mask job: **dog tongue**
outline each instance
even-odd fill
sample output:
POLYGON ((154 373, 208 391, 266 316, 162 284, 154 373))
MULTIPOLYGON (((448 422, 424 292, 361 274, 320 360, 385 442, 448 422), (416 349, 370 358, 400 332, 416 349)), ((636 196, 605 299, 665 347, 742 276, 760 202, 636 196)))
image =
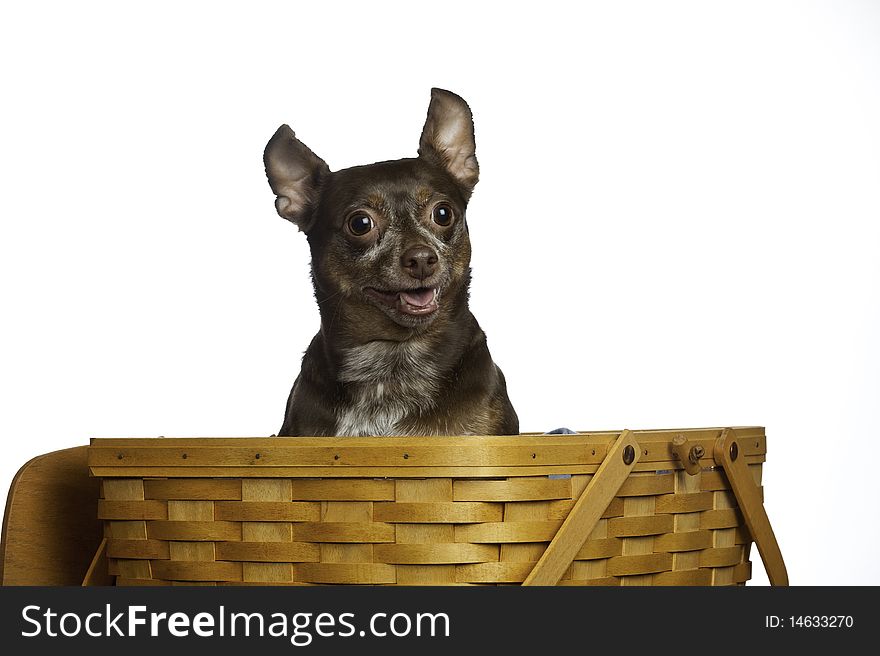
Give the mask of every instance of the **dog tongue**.
POLYGON ((418 307, 423 307, 428 305, 434 298, 434 290, 430 288, 406 291, 400 292, 400 295, 403 300, 410 305, 418 307))

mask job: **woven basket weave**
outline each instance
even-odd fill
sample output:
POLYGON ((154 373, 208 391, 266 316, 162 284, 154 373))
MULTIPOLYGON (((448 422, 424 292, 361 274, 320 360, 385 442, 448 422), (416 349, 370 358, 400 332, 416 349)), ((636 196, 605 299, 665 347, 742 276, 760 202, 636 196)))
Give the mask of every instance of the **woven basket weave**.
MULTIPOLYGON (((105 521, 106 555, 117 585, 214 584, 519 584, 525 582, 622 434, 609 432, 571 435, 526 435, 509 437, 146 439, 95 439, 88 452, 91 473, 103 479, 98 516, 105 521)), ((576 536, 576 553, 563 564, 559 585, 740 585, 751 577, 750 549, 752 538, 714 449, 723 429, 632 431, 640 451, 610 501, 600 507, 587 535, 576 536), (676 435, 705 454, 689 474, 672 450, 676 435)), ((754 486, 759 486, 766 445, 763 428, 735 428, 739 453, 754 486)))

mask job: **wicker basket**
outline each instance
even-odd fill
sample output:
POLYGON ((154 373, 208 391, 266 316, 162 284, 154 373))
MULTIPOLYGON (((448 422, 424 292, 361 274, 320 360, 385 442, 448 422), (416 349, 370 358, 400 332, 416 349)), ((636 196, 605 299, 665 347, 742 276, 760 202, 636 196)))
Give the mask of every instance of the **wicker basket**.
POLYGON ((763 428, 728 428, 490 437, 95 439, 89 449, 90 472, 103 480, 98 516, 105 521, 105 555, 118 585, 193 584, 397 584, 740 585, 751 577, 750 546, 755 535, 773 583, 786 583, 784 566, 762 505, 760 484, 766 444, 763 428))

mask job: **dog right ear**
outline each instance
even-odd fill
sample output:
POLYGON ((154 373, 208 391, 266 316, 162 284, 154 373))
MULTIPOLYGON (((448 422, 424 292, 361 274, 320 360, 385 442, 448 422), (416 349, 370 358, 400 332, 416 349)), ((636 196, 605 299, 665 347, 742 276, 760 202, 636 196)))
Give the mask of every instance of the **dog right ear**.
POLYGON ((330 171, 326 163, 295 137, 295 132, 285 124, 279 127, 266 146, 264 153, 264 162, 266 173, 271 189, 276 195, 275 207, 280 216, 296 224, 301 231, 308 232, 311 228, 314 221, 314 205, 321 182, 330 171))
POLYGON ((427 117, 420 140, 418 153, 420 157, 429 160, 447 171, 463 187, 468 197, 479 179, 479 168, 475 152, 474 126, 471 110, 465 101, 458 95, 442 89, 433 88, 427 117))

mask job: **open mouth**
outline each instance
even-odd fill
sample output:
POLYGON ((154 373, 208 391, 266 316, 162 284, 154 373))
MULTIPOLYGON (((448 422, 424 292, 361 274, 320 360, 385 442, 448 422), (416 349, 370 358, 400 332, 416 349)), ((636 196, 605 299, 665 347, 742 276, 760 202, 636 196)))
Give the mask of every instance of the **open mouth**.
POLYGON ((368 286, 364 291, 368 296, 382 304, 403 314, 415 317, 427 316, 433 313, 439 308, 437 300, 438 292, 437 287, 425 287, 407 290, 391 291, 379 290, 368 286))

